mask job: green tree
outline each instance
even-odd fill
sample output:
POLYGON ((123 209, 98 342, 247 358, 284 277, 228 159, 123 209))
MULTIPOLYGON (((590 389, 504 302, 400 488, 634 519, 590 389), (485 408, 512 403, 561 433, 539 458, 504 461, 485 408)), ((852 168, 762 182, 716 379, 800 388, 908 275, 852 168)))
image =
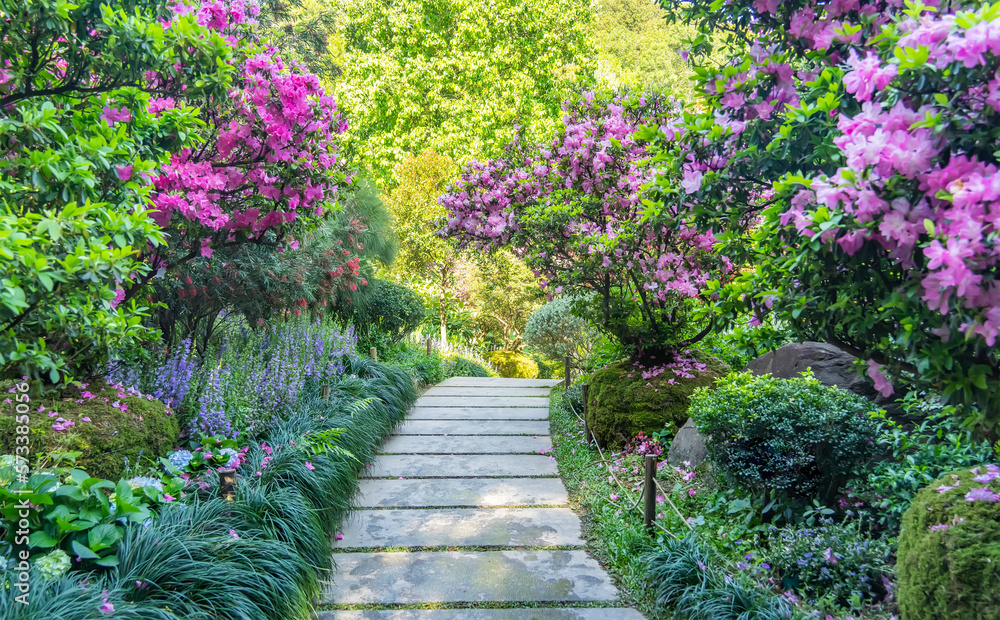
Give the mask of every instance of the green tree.
POLYGON ((500 250, 486 255, 477 255, 478 278, 472 296, 472 302, 475 307, 477 327, 484 340, 508 351, 518 351, 522 348, 526 324, 530 316, 546 299, 539 286, 540 281, 521 260, 508 250, 500 250))
POLYGON ((166 239, 146 213, 151 185, 143 178, 166 160, 169 154, 191 144, 191 135, 203 125, 196 109, 180 104, 152 114, 149 102, 189 96, 191 101, 225 94, 232 70, 232 50, 221 34, 199 23, 196 14, 178 15, 157 0, 114 0, 73 4, 65 0, 0 0, 0 281, 0 371, 5 377, 16 374, 56 382, 84 374, 102 360, 109 344, 141 335, 140 315, 146 310, 134 301, 119 305, 115 290, 149 273, 149 266, 138 260, 138 253, 150 246, 161 247, 166 239))
POLYGON ((347 136, 359 164, 368 169, 382 185, 392 184, 391 173, 409 155, 429 147, 460 162, 499 154, 501 147, 511 139, 520 125, 531 138, 549 133, 560 116, 560 105, 576 80, 589 79, 593 71, 588 34, 591 17, 588 3, 578 0, 345 0, 343 75, 337 81, 333 92, 351 124, 347 136))
POLYGON ((667 12, 652 0, 597 0, 594 5, 594 43, 597 50, 597 78, 614 89, 627 88, 642 90, 656 89, 688 99, 693 96, 692 69, 680 52, 686 47, 684 40, 696 35, 696 29, 684 24, 667 22, 667 12))

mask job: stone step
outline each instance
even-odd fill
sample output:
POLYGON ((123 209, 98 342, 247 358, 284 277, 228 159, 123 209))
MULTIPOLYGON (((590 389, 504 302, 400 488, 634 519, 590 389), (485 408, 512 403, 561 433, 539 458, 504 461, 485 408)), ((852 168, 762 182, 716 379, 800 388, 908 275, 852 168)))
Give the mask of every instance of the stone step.
POLYGON ((550 404, 548 397, 506 396, 421 396, 416 403, 416 407, 546 407, 550 404))
POLYGON ((429 509, 361 510, 351 514, 342 532, 343 538, 334 545, 343 549, 381 547, 516 546, 581 546, 585 544, 582 538, 579 518, 569 508, 526 508, 518 509, 488 508, 465 508, 461 509, 429 509))
POLYGON ((644 620, 644 616, 636 610, 629 608, 529 608, 531 609, 430 609, 330 611, 320 612, 314 616, 314 620, 644 620))
POLYGON ((532 387, 482 386, 478 387, 470 386, 447 386, 439 385, 429 389, 422 394, 422 398, 431 397, 446 397, 450 396, 473 397, 541 397, 548 398, 551 388, 547 387, 532 387))
POLYGON ((409 435, 396 435, 383 448, 382 452, 388 454, 495 454, 499 453, 518 454, 538 454, 551 452, 552 448, 551 438, 547 436, 453 436, 429 437, 409 435))
POLYGON ((513 379, 494 377, 476 378, 478 377, 452 377, 436 385, 445 387, 452 386, 511 387, 552 387, 562 382, 562 379, 513 379))
POLYGON ((518 419, 541 420, 547 420, 549 415, 549 407, 517 408, 479 407, 475 408, 467 407, 421 407, 413 408, 407 415, 407 419, 412 420, 428 419, 449 420, 475 419, 480 420, 514 420, 518 419))
POLYGON ((326 604, 398 604, 485 601, 499 602, 568 601, 617 601, 617 592, 607 573, 583 551, 515 551, 460 552, 335 553, 335 582, 326 587, 322 602, 326 604))
POLYGON ((546 435, 550 432, 548 420, 542 421, 518 420, 513 421, 505 420, 470 421, 464 420, 408 420, 400 424, 394 432, 398 435, 546 435))
POLYGON ((490 476, 515 477, 524 476, 555 476, 558 472, 555 459, 541 455, 379 455, 368 471, 369 477, 409 477, 413 478, 436 477, 467 477, 490 476))
POLYGON ((360 491, 355 503, 358 508, 457 506, 507 506, 566 505, 568 501, 568 494, 560 479, 554 478, 488 479, 442 479, 361 479, 360 491))

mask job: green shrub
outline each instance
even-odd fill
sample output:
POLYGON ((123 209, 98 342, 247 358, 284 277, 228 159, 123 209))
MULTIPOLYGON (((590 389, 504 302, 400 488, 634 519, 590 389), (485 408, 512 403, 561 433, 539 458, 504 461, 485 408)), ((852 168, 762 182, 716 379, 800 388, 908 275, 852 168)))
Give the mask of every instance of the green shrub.
POLYGON ((763 498, 771 492, 786 498, 820 498, 824 501, 831 501, 852 470, 872 458, 877 427, 869 413, 871 406, 867 400, 844 390, 824 386, 810 375, 788 380, 742 373, 733 373, 717 381, 714 389, 702 388, 692 398, 690 413, 699 431, 706 436, 709 457, 731 484, 763 498))
POLYGON ((489 373, 485 368, 476 363, 461 357, 447 358, 445 364, 445 372, 449 377, 454 376, 483 377, 488 377, 489 373))
POLYGON ((898 577, 898 599, 903 620, 995 620, 1000 617, 1000 492, 1000 468, 994 465, 960 470, 943 476, 920 491, 903 516, 896 569, 898 577))
MULTIPOLYGON (((102 381, 95 381, 82 387, 74 385, 66 387, 58 398, 32 399, 29 426, 32 454, 75 451, 83 453, 76 459, 75 466, 95 477, 118 481, 127 465, 137 465, 141 458, 155 461, 176 445, 180 430, 177 418, 164 404, 134 390, 107 385, 102 381)), ((0 403, 0 454, 13 454, 15 449, 15 403, 0 403)))
POLYGON ((989 442, 974 437, 971 430, 961 426, 961 418, 955 416, 955 407, 943 405, 936 399, 910 392, 903 401, 902 408, 908 417, 922 420, 914 428, 907 430, 884 415, 880 416, 882 427, 876 442, 886 457, 875 463, 854 490, 856 497, 865 504, 873 520, 893 537, 898 535, 902 517, 920 488, 939 478, 944 473, 990 461, 994 457, 989 442))
POLYGON ((869 538, 858 520, 837 524, 825 519, 818 527, 801 529, 793 527, 772 531, 769 550, 764 559, 782 579, 784 588, 794 589, 811 599, 829 597, 839 605, 848 605, 854 596, 873 601, 882 599, 887 591, 881 578, 892 576, 888 562, 890 547, 884 540, 869 538))
POLYGON ((590 355, 600 335, 586 320, 571 313, 575 298, 564 296, 547 303, 536 310, 527 321, 524 336, 526 346, 552 360, 562 360, 569 355, 577 365, 581 365, 590 355))
POLYGON ((501 376, 507 378, 523 378, 530 379, 538 377, 539 369, 538 364, 530 357, 522 353, 511 351, 495 351, 490 353, 489 360, 493 365, 501 376))
POLYGON ((534 360, 538 367, 538 379, 549 379, 553 378, 557 364, 552 363, 544 358, 543 356, 536 354, 532 354, 531 357, 534 360))
POLYGON ((338 311, 339 318, 353 323, 359 335, 359 346, 364 350, 371 346, 378 346, 377 342, 361 342, 372 328, 386 335, 392 343, 398 342, 418 327, 426 317, 423 302, 418 294, 403 286, 386 280, 375 279, 370 281, 365 296, 357 305, 347 306, 338 311))
POLYGON ((702 363, 689 358, 681 368, 660 367, 645 369, 626 362, 619 362, 593 373, 589 382, 587 421, 598 443, 603 446, 621 447, 628 443, 640 432, 648 436, 658 433, 669 440, 687 420, 691 395, 700 387, 710 386, 727 368, 717 360, 706 358, 702 363))

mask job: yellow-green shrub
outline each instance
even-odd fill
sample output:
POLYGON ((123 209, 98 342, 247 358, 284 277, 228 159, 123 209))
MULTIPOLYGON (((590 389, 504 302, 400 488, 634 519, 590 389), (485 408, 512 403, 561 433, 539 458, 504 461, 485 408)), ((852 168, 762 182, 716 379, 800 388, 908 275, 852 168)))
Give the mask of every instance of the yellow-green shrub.
POLYGON ((522 353, 511 351, 494 351, 489 356, 489 360, 500 374, 504 378, 525 378, 530 379, 538 377, 539 369, 538 364, 530 357, 522 353))

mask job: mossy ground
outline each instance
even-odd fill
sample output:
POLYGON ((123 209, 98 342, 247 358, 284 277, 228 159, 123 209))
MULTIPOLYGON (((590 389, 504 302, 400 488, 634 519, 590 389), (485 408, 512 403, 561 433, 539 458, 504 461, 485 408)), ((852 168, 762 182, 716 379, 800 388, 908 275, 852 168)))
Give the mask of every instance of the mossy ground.
POLYGON ((1000 502, 968 501, 964 497, 971 489, 987 487, 1000 494, 1000 479, 988 484, 973 481, 974 474, 967 468, 946 475, 922 489, 914 499, 903 517, 896 570, 898 577, 898 599, 903 620, 1000 620, 1000 502), (942 525, 951 527, 932 532, 931 527, 942 525), (943 493, 937 490, 943 486, 954 487, 959 486, 943 493))
MULTIPOLYGON (((79 451, 83 454, 76 459, 76 467, 87 471, 91 476, 118 480, 127 464, 136 465, 140 460, 153 459, 163 456, 176 445, 180 429, 178 421, 161 402, 133 395, 108 386, 101 382, 91 382, 85 389, 69 387, 55 397, 31 398, 29 412, 30 459, 53 452, 79 451), (74 422, 67 430, 61 431, 51 428, 59 418, 74 422), (111 406, 116 402, 125 403, 126 411, 111 406), (89 391, 95 397, 83 398, 83 391, 89 391)), ((0 399, 0 454, 14 454, 16 436, 15 401, 7 403, 0 399)))
POLYGON ((627 361, 616 363, 594 373, 588 382, 589 386, 587 422, 597 441, 603 446, 617 448, 629 443, 639 431, 647 435, 669 428, 675 433, 687 421, 691 395, 695 389, 712 384, 725 370, 725 365, 715 360, 706 371, 694 373, 694 378, 683 378, 668 370, 654 377, 643 378, 642 371, 627 361))

